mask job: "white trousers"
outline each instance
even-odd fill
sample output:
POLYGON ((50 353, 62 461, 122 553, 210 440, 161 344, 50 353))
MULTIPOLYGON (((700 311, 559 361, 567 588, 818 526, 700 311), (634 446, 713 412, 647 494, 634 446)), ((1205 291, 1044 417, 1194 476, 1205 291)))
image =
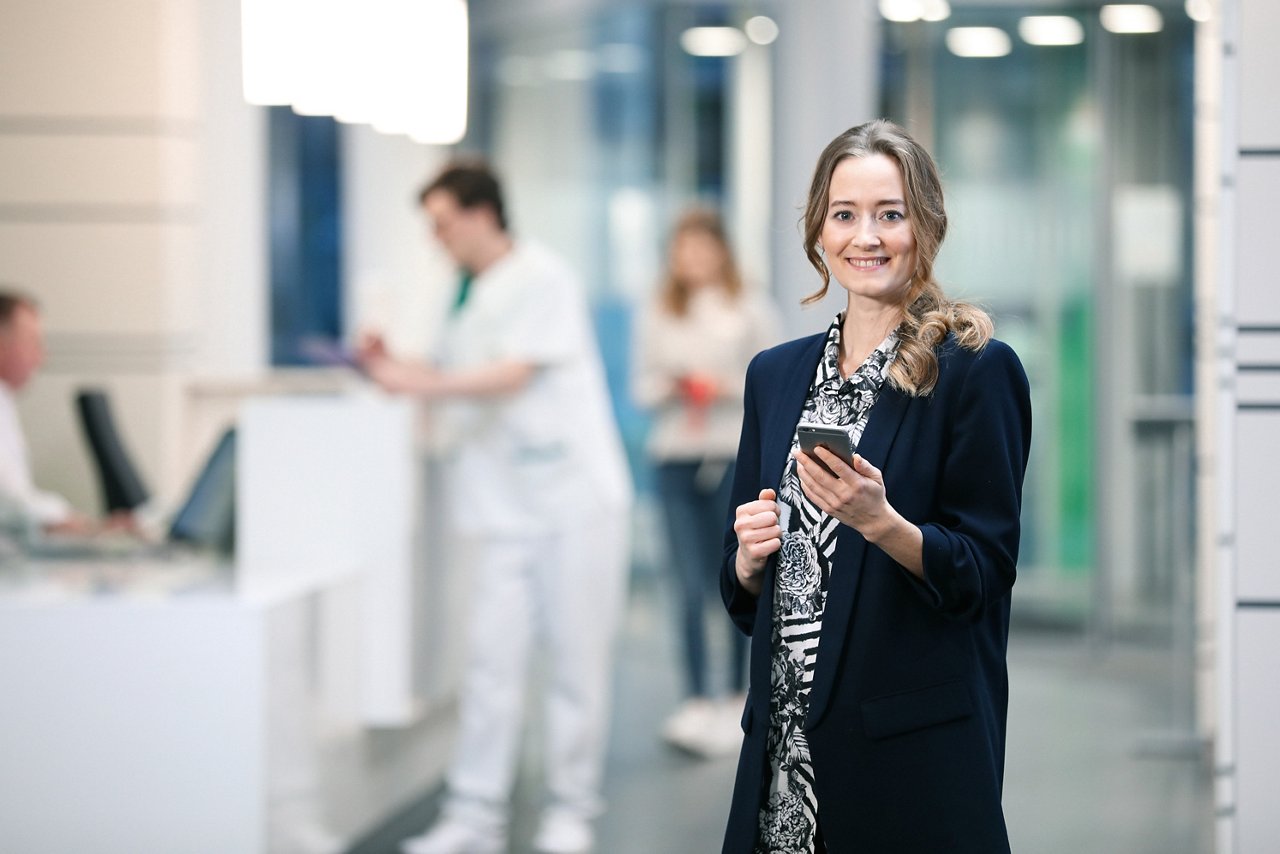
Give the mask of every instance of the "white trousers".
POLYGON ((544 768, 550 808, 590 819, 603 809, 600 791, 606 745, 615 636, 627 584, 628 520, 625 509, 592 512, 557 530, 535 536, 494 538, 471 544, 477 562, 464 568, 472 577, 471 621, 460 701, 460 729, 455 753, 447 778, 449 792, 445 810, 460 819, 503 829, 508 821, 510 797, 519 760, 528 681, 534 654, 546 676, 536 697, 544 704, 544 768))

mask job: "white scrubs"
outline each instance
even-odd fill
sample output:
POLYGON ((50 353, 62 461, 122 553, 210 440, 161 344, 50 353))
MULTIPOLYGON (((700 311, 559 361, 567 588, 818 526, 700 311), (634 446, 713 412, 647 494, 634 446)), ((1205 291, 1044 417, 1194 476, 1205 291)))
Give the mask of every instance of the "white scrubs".
POLYGON ((38 489, 33 481, 27 444, 18 415, 17 404, 12 390, 4 383, 0 381, 0 528, 11 533, 27 534, 27 528, 58 524, 67 520, 73 514, 70 504, 59 495, 38 489))
POLYGON ((472 609, 466 674, 462 686, 459 741, 448 777, 450 796, 446 808, 460 818, 502 826, 506 823, 524 719, 526 684, 534 649, 545 662, 545 767, 552 807, 587 819, 601 811, 600 786, 605 747, 613 643, 626 584, 631 486, 583 293, 569 267, 543 247, 519 241, 514 249, 473 281, 469 299, 445 330, 439 359, 445 368, 468 368, 509 360, 538 366, 528 385, 512 396, 449 402, 439 422, 445 442, 447 504, 453 526, 469 543, 472 609))

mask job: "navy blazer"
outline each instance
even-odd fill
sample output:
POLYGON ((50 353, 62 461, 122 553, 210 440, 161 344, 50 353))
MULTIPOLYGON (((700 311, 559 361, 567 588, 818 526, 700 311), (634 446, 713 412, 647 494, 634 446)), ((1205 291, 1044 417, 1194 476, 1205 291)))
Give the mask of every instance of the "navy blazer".
MULTIPOLYGON (((980 353, 961 348, 950 336, 939 349, 939 378, 928 396, 909 397, 886 383, 872 409, 857 451, 883 473, 887 498, 900 514, 923 529, 923 582, 847 526, 839 527, 805 729, 809 745, 822 833, 831 854, 997 853, 1009 850, 1001 802, 1008 689, 1006 659, 1010 598, 1019 543, 1021 496, 1030 443, 1031 417, 1028 383, 1020 361, 1008 346, 993 339, 980 353)), ((822 351, 826 332, 758 353, 747 370, 743 423, 721 573, 721 592, 733 621, 752 638, 749 695, 743 717, 744 739, 723 850, 727 854, 752 854, 766 782, 774 557, 764 571, 762 594, 754 597, 738 584, 735 571, 737 540, 732 528, 735 507, 757 498, 761 488, 778 490, 796 427, 822 351)))

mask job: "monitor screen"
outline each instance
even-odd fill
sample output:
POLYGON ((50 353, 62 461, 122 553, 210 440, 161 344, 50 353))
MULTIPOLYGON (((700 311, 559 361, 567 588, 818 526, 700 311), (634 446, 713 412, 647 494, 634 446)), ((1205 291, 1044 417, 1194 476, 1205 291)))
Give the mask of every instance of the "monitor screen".
POLYGON ((235 517, 235 457, 236 435, 233 427, 223 433, 194 482, 187 498, 172 520, 168 536, 171 541, 230 554, 234 549, 235 517))

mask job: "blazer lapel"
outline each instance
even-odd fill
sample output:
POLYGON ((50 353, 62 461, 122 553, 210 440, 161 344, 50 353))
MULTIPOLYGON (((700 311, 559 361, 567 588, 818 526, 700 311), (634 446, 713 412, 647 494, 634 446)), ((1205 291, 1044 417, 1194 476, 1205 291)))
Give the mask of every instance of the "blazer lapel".
MULTIPOLYGON (((867 551, 870 547, 862 536, 852 528, 841 525, 837 534, 836 559, 832 569, 823 616, 821 637, 810 694, 805 729, 816 726, 825 713, 843 652, 849 624, 867 551)), ((868 418, 857 452, 882 471, 911 399, 885 382, 868 418)))
POLYGON ((802 350, 789 366, 778 372, 776 401, 767 414, 761 461, 765 482, 772 482, 775 490, 779 488, 791 449, 796 427, 804 408, 804 404, 813 381, 825 341, 825 334, 814 337, 813 343, 802 350))

